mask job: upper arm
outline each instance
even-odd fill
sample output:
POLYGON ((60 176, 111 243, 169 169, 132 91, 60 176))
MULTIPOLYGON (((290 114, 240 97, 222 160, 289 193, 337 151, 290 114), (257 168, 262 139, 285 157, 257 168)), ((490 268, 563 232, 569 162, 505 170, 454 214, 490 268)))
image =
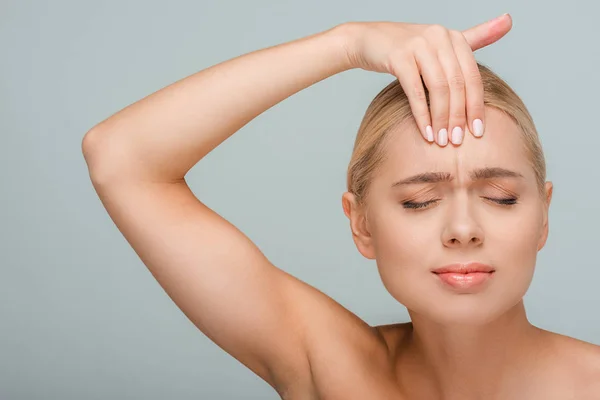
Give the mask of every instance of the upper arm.
POLYGON ((299 308, 299 304, 316 304, 313 300, 323 295, 315 289, 272 265, 256 246, 238 229, 198 200, 183 180, 175 183, 131 182, 93 182, 98 194, 113 221, 140 258, 164 290, 189 319, 211 340, 262 378, 279 391, 299 379, 310 376, 305 339, 307 308, 299 308))

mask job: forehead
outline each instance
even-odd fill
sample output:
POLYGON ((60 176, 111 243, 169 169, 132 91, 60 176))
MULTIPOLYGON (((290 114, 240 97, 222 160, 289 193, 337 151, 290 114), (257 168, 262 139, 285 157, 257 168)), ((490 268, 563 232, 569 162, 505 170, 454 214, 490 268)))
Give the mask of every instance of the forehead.
POLYGON ((385 181, 409 176, 420 173, 433 171, 440 172, 449 172, 455 175, 467 174, 472 169, 487 167, 498 167, 510 169, 520 173, 528 179, 535 179, 534 172, 529 160, 520 129, 512 119, 495 108, 486 107, 485 116, 486 124, 484 136, 477 139, 467 128, 461 145, 456 146, 449 142, 445 147, 441 147, 435 143, 430 143, 423 139, 413 118, 409 119, 392 132, 385 146, 386 157, 379 175, 385 181))

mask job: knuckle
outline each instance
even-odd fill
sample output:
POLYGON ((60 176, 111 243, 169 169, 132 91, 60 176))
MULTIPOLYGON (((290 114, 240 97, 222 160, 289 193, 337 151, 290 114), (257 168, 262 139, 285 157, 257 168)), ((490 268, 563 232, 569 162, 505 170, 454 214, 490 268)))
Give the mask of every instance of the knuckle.
POLYGON ((453 89, 457 90, 462 91, 464 90, 465 82, 464 78, 461 73, 457 73, 453 75, 452 75, 449 81, 449 83, 453 89))
POLYGON ((432 89, 437 92, 441 94, 445 94, 449 93, 450 87, 448 82, 446 78, 444 77, 435 77, 432 83, 432 89))
POLYGON ((482 81, 481 75, 478 68, 476 66, 472 68, 469 68, 466 72, 466 78, 472 83, 481 83, 482 81))
POLYGON ((425 101, 426 99, 426 93, 422 85, 416 85, 412 87, 412 96, 418 101, 425 101))
POLYGON ((430 115, 427 109, 423 109, 425 110, 413 112, 413 115, 417 120, 428 121, 430 116, 430 115))
POLYGON ((448 29, 440 24, 432 24, 427 28, 427 32, 432 35, 435 36, 447 36, 448 34, 448 29))

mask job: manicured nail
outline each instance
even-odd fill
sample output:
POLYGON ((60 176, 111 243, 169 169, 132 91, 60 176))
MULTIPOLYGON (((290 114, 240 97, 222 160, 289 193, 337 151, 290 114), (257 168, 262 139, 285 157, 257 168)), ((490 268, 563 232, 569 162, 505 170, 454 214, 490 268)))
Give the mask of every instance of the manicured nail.
POLYGON ((434 136, 432 127, 429 124, 426 128, 427 141, 432 142, 434 141, 434 136))
POLYGON ((483 123, 480 119, 476 119, 473 121, 474 135, 477 137, 481 137, 483 134, 483 123))
POLYGON ((446 129, 444 128, 440 130, 438 134, 438 143, 443 146, 444 146, 447 144, 448 140, 448 133, 446 129))
POLYGON ((463 131, 461 127, 457 126, 453 129, 452 134, 452 142, 457 145, 462 143, 463 135, 463 131))

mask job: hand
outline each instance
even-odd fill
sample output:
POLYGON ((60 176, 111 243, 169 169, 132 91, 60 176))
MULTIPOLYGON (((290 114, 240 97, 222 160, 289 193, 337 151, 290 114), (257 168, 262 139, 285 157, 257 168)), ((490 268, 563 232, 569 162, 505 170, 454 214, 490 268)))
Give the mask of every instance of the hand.
POLYGON ((431 142, 435 139, 439 145, 446 146, 449 136, 454 144, 461 144, 468 116, 470 130, 476 136, 483 135, 483 120, 484 114, 483 87, 478 67, 473 52, 502 38, 512 28, 512 18, 507 14, 464 31, 449 30, 440 25, 432 25, 395 22, 349 22, 344 24, 349 28, 349 39, 346 51, 352 67, 376 72, 389 73, 397 77, 408 98, 414 117, 424 138, 431 142), (431 115, 428 109, 421 74, 430 94, 431 115))

